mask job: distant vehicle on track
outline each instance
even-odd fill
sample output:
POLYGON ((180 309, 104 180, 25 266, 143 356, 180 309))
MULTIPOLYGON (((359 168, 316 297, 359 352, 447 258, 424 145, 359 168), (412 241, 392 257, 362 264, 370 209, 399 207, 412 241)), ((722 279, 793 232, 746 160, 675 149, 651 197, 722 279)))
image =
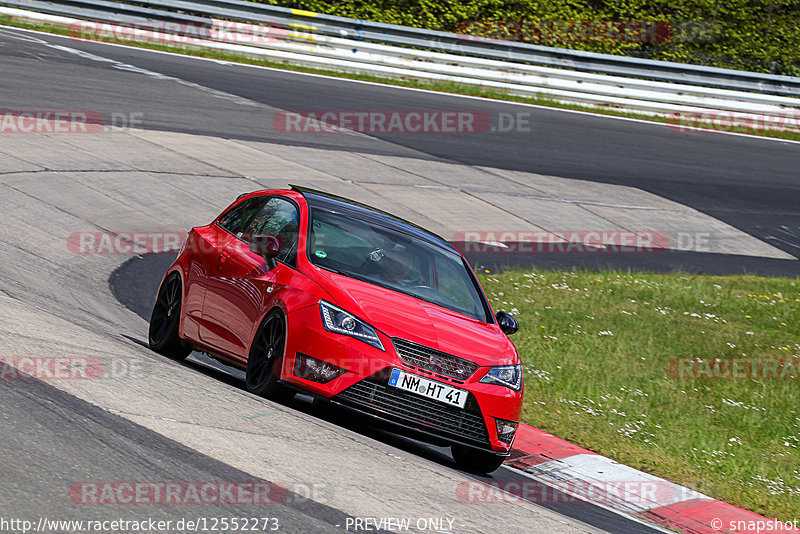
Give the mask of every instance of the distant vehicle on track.
POLYGON ((259 191, 241 196, 209 225, 192 228, 175 262, 168 269, 160 285, 150 323, 149 342, 151 349, 175 359, 184 359, 195 349, 246 371, 246 389, 252 393, 275 399, 300 391, 373 418, 420 439, 450 447, 457 464, 469 470, 487 473, 497 469, 512 449, 523 397, 523 370, 520 358, 508 336, 519 328, 516 319, 505 311, 494 314, 477 278, 462 255, 445 240, 403 220, 355 202, 310 189, 297 188, 259 191))

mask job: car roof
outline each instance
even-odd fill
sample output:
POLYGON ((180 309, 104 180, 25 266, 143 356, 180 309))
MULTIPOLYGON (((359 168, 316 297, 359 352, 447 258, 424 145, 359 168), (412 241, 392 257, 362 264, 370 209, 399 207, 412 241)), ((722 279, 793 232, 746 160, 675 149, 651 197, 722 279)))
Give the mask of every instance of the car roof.
POLYGON ((356 201, 322 191, 301 186, 291 185, 292 189, 302 194, 310 208, 319 208, 326 211, 340 212, 369 224, 374 224, 390 228, 452 252, 458 252, 455 248, 443 238, 415 224, 379 209, 356 201))

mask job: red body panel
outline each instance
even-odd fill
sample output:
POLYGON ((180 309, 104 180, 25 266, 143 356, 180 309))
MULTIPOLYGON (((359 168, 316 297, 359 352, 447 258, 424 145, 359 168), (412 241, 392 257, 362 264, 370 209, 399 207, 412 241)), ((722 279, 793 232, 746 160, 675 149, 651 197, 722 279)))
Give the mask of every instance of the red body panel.
POLYGON ((515 347, 496 323, 487 323, 400 293, 325 270, 312 264, 305 255, 309 208, 301 192, 286 190, 270 190, 246 195, 231 206, 256 195, 273 195, 291 199, 299 208, 299 237, 296 269, 282 262, 270 271, 264 259, 251 251, 246 243, 214 223, 190 230, 186 244, 167 273, 180 272, 184 291, 179 336, 193 347, 244 368, 254 336, 266 314, 276 308, 282 309, 287 322, 287 338, 280 379, 319 396, 331 398, 360 381, 393 368, 419 373, 405 365, 395 350, 391 338, 400 338, 474 362, 481 367, 466 381, 435 378, 471 393, 480 408, 489 438, 489 448, 500 453, 510 450, 511 446, 498 441, 494 417, 517 422, 521 408, 522 393, 503 386, 478 382, 492 366, 519 365, 521 361, 515 347), (324 328, 319 307, 321 299, 347 311, 375 328, 385 350, 381 350, 355 338, 330 332, 324 328), (324 384, 293 376, 294 363, 298 352, 333 364, 348 372, 324 384))

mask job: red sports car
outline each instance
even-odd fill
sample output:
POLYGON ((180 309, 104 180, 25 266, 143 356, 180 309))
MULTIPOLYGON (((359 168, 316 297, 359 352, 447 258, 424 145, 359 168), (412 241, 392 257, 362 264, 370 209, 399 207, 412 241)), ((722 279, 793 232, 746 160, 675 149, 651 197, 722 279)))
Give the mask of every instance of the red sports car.
POLYGON ((517 351, 507 336, 518 329, 517 321, 505 311, 494 314, 478 281, 465 258, 446 241, 414 225, 370 207, 318 191, 293 186, 291 190, 268 190, 242 195, 211 224, 191 229, 184 245, 162 280, 150 322, 149 343, 153 350, 179 360, 196 350, 246 370, 246 388, 252 393, 274 398, 299 390, 326 401, 372 417, 432 443, 450 445, 456 463, 469 470, 488 473, 499 467, 511 449, 521 409, 524 371, 517 351))

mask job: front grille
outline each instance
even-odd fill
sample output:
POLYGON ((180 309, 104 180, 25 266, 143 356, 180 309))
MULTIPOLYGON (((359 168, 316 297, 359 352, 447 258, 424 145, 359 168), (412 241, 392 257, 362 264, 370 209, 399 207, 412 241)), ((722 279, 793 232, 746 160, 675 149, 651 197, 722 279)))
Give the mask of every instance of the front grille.
POLYGON ((382 382, 367 379, 356 383, 339 394, 335 397, 346 403, 363 407, 390 415, 405 424, 415 424, 421 428, 438 434, 446 433, 471 441, 488 444, 488 436, 484 421, 477 403, 471 394, 464 410, 449 405, 389 386, 382 382))
POLYGON ((403 362, 407 365, 422 369, 464 382, 480 367, 474 362, 402 339, 394 338, 393 343, 398 354, 403 362))

